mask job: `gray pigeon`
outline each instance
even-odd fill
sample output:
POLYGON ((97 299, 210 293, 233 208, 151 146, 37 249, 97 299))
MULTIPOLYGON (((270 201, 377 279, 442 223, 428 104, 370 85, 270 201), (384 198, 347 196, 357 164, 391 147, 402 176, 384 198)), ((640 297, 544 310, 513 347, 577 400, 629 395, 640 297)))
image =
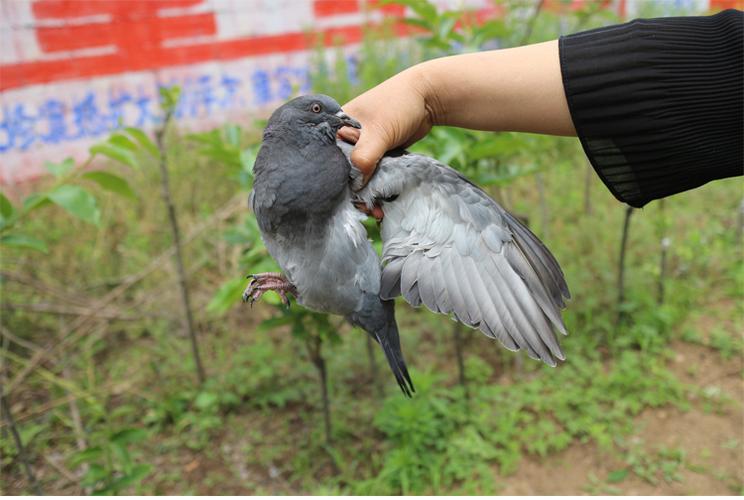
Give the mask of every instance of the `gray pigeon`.
POLYGON ((432 311, 445 314, 500 341, 510 351, 525 350, 529 356, 555 367, 556 359, 565 360, 554 331, 566 332, 560 313, 570 295, 561 268, 546 247, 527 228, 461 174, 431 158, 399 150, 384 156, 369 183, 362 188, 362 175, 349 161, 353 146, 335 138, 341 126, 361 127, 358 122, 344 113, 336 101, 325 95, 309 95, 290 100, 271 115, 254 168, 255 182, 250 201, 267 248, 285 273, 254 274, 242 298, 252 303, 268 290, 275 290, 288 305, 286 293, 292 293, 300 304, 315 311, 339 314, 366 331, 381 346, 398 383, 408 397, 414 390, 401 350, 394 314, 394 298, 401 295, 415 308, 423 304, 432 311), (362 222, 368 214, 382 215, 383 265, 369 242, 362 222))

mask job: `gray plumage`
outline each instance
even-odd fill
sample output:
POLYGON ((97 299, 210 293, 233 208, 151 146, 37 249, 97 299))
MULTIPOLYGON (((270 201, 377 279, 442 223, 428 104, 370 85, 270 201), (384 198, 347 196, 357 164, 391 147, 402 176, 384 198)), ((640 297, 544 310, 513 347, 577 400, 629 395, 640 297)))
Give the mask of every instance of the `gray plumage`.
POLYGON ((409 395, 413 389, 401 351, 392 300, 400 294, 413 306, 424 305, 432 311, 447 314, 501 342, 509 350, 525 349, 529 356, 554 366, 557 359, 565 359, 553 331, 566 332, 560 312, 570 296, 562 271, 550 252, 529 230, 458 172, 428 157, 399 151, 383 158, 370 182, 361 191, 361 173, 350 165, 349 156, 353 147, 334 138, 341 125, 355 125, 354 121, 343 114, 338 104, 328 96, 303 96, 283 105, 271 116, 254 169, 255 179, 251 202, 267 248, 296 289, 298 302, 311 309, 343 315, 379 342, 403 392, 409 395), (354 202, 381 206, 384 214, 380 229, 383 242, 382 268, 361 224, 365 216, 355 208, 354 202), (314 112, 319 104, 323 112, 314 112))
MULTIPOLYGON (((565 360, 554 332, 567 333, 560 312, 570 295, 560 266, 538 238, 480 189, 455 170, 425 156, 403 152, 383 157, 367 186, 355 193, 354 198, 370 207, 380 203, 385 215, 380 228, 383 244, 381 297, 388 300, 400 295, 413 306, 424 305, 433 312, 452 314, 457 320, 498 340, 509 350, 525 349, 529 356, 555 367, 556 359, 565 360)), ((353 147, 339 141, 338 145, 349 158, 353 147)), ((353 182, 358 182, 360 175, 352 170, 353 182)))
POLYGON ((254 168, 254 188, 251 201, 265 245, 297 292, 297 302, 313 310, 341 315, 366 331, 381 345, 398 383, 404 393, 409 396, 414 390, 401 351, 393 304, 379 297, 381 271, 378 257, 368 240, 362 221, 367 217, 352 206, 349 182, 351 165, 336 144, 336 132, 342 125, 356 123, 341 113, 341 107, 328 96, 305 96, 293 100, 276 110, 269 121, 254 168))

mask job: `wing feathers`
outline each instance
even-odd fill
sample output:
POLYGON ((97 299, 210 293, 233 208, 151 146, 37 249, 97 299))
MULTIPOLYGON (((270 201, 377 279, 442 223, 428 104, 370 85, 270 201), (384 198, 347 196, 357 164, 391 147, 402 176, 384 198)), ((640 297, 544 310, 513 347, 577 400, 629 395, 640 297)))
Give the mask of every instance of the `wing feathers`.
POLYGON ((548 250, 529 230, 459 173, 429 158, 411 154, 394 157, 384 157, 369 184, 357 194, 358 200, 371 206, 382 201, 384 216, 381 228, 383 240, 383 261, 387 263, 382 272, 381 296, 386 299, 401 295, 413 306, 423 304, 432 311, 453 315, 457 320, 499 340, 509 350, 524 349, 529 356, 554 366, 557 359, 565 359, 553 330, 567 333, 560 313, 570 295, 561 268, 548 250))
POLYGON ((404 261, 404 259, 397 259, 390 262, 383 268, 381 277, 380 292, 380 297, 384 300, 389 300, 400 295, 401 293, 401 272, 404 261))
POLYGON ((405 258, 401 274, 401 291, 405 298, 410 302, 409 297, 410 292, 418 280, 418 270, 420 255, 418 252, 414 251, 405 258))

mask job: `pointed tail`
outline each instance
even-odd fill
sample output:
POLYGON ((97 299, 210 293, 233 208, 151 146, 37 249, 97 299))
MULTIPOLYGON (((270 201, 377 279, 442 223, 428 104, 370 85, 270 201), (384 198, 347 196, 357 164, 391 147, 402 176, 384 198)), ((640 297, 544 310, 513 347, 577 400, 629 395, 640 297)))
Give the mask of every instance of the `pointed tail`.
POLYGON ((349 318, 352 323, 362 328, 375 340, 379 343, 383 350, 389 365, 401 390, 407 397, 411 397, 415 390, 412 382, 402 353, 398 329, 394 314, 394 301, 381 301, 378 296, 370 296, 370 299, 364 301, 364 307, 357 313, 353 314, 349 318))

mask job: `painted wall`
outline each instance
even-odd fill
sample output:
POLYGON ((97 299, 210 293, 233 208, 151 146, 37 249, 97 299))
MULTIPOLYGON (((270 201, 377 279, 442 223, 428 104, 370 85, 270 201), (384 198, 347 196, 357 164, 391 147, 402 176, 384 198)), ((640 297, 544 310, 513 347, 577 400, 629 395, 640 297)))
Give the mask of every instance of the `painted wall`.
MULTIPOLYGON (((182 86, 182 101, 176 116, 182 125, 193 128, 206 128, 228 121, 245 121, 250 113, 265 112, 289 96, 294 88, 309 90, 308 71, 309 52, 320 35, 327 44, 346 44, 353 69, 355 48, 361 37, 364 22, 380 22, 383 16, 399 18, 405 14, 404 8, 394 5, 368 9, 377 0, 0 0, 0 184, 7 186, 43 175, 43 162, 67 157, 85 158, 88 146, 122 124, 152 129, 161 120, 157 104, 158 86, 176 84, 182 86)), ((470 6, 486 15, 498 11, 490 0, 437 0, 440 8, 470 6)), ((671 4, 687 4, 703 11, 709 3, 732 0, 662 0, 671 4)), ((638 0, 614 0, 613 6, 632 15, 638 0)))

